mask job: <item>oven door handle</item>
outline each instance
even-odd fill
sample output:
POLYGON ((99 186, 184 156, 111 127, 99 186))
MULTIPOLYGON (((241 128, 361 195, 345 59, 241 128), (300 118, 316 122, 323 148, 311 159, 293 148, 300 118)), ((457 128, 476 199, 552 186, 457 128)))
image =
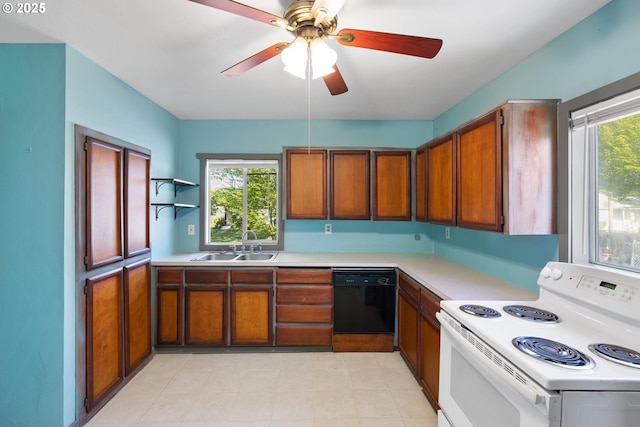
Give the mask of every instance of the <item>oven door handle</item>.
POLYGON ((536 406, 545 408, 544 412, 550 414, 557 413, 559 417, 560 403, 560 395, 556 392, 545 390, 512 365, 501 355, 486 345, 470 331, 449 316, 438 311, 436 315, 441 325, 441 332, 448 333, 455 342, 462 346, 474 356, 474 360, 478 360, 483 366, 518 391, 527 401, 536 406))

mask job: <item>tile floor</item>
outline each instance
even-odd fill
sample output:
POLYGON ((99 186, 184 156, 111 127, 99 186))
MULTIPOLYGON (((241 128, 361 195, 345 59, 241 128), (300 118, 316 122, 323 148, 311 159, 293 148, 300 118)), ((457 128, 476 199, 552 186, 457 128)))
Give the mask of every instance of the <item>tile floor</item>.
POLYGON ((437 427, 436 414, 398 353, 233 353, 211 354, 156 354, 152 361, 86 425, 92 427, 127 427, 138 426, 163 427, 437 427))

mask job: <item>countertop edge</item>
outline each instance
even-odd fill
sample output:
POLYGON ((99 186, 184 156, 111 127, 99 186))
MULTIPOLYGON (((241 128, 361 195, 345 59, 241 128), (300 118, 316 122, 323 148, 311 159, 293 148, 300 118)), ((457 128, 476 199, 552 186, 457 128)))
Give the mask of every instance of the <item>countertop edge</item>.
POLYGON ((180 254, 152 261, 153 267, 249 267, 253 268, 260 267, 268 268, 283 267, 336 268, 397 268, 415 280, 424 287, 443 299, 458 300, 535 300, 538 295, 530 291, 434 254, 414 253, 371 253, 329 252, 322 253, 304 252, 280 252, 274 261, 190 261, 200 253, 180 254))

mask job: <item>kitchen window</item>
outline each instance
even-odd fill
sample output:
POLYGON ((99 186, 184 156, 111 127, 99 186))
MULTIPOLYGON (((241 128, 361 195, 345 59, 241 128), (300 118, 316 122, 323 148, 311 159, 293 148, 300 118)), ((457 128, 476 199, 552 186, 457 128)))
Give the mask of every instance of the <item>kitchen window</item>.
POLYGON ((570 112, 569 149, 569 232, 569 261, 579 263, 591 263, 629 270, 640 271, 640 90, 636 89, 583 107, 570 112))
POLYGON ((201 174, 201 227, 200 250, 213 251, 239 249, 244 245, 246 250, 283 250, 283 229, 280 216, 280 155, 231 155, 199 154, 201 174))

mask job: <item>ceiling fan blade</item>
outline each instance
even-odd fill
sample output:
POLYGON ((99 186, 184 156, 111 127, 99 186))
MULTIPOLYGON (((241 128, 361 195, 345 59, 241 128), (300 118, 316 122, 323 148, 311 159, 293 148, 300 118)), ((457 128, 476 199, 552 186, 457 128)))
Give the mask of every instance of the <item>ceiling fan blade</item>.
POLYGON ((365 30, 343 29, 339 31, 337 36, 333 36, 339 43, 343 45, 390 52, 426 58, 432 58, 436 56, 442 45, 442 40, 415 36, 386 33, 365 30))
POLYGON ((334 72, 323 76, 323 79, 328 88, 332 96, 338 95, 344 93, 348 91, 346 84, 341 74, 336 65, 333 65, 334 72))
POLYGON ((315 0, 311 10, 312 15, 318 19, 318 12, 324 13, 325 19, 330 20, 335 17, 346 2, 346 0, 315 0))
POLYGON ((235 14, 241 16, 259 21, 268 24, 281 27, 289 24, 281 17, 240 3, 230 0, 190 0, 190 1, 235 14))
POLYGON ((273 45, 261 51, 242 61, 223 71, 222 74, 229 76, 234 76, 239 75, 260 64, 282 53, 283 47, 288 45, 290 43, 281 42, 273 45))

